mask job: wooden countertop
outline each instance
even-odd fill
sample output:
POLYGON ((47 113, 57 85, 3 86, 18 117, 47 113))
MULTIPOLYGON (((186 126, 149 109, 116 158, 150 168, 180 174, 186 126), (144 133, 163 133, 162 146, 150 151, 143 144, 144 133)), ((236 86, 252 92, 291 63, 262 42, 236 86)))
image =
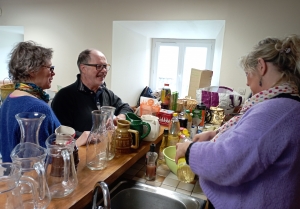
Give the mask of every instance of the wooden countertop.
POLYGON ((64 209, 68 208, 79 209, 85 207, 92 199, 92 192, 94 188, 95 183, 99 181, 105 181, 109 186, 116 180, 127 170, 148 152, 151 144, 152 143, 158 144, 162 139, 163 131, 165 127, 160 125, 160 132, 158 137, 155 141, 151 142, 142 141, 140 145, 139 149, 135 150, 132 149, 132 153, 128 154, 124 154, 108 162, 107 168, 101 171, 93 171, 86 167, 86 146, 79 147, 79 155, 80 161, 78 165, 77 175, 78 179, 78 184, 75 190, 71 194, 66 197, 58 199, 52 199, 47 209, 64 209))

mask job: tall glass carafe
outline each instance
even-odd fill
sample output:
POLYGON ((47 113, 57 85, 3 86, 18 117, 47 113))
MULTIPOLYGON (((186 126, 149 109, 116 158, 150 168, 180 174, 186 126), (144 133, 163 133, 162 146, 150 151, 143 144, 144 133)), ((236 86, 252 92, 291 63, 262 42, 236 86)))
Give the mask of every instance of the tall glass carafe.
POLYGON ((50 192, 52 198, 61 198, 66 196, 70 194, 74 191, 77 186, 78 182, 77 175, 75 168, 74 160, 73 156, 73 152, 75 145, 75 140, 72 136, 68 135, 51 134, 46 141, 47 151, 47 155, 45 167, 47 184, 48 184, 50 192))
POLYGON ((46 149, 36 144, 28 142, 23 143, 19 143, 12 151, 10 156, 13 162, 21 166, 21 170, 22 174, 21 180, 24 178, 31 179, 34 186, 34 188, 24 183, 21 188, 21 192, 23 197, 23 204, 31 208, 35 208, 42 209, 47 208, 51 200, 51 198, 47 182, 46 183, 46 178, 44 164, 45 166, 45 160, 47 153, 46 149), (35 201, 31 198, 34 193, 38 196, 37 201, 35 201))
POLYGON ((15 115, 16 118, 19 124, 21 133, 21 138, 20 142, 30 142, 39 145, 39 131, 41 124, 45 118, 46 117, 44 114, 36 112, 23 112, 15 115))
POLYGON ((108 160, 112 160, 114 158, 115 154, 116 141, 115 138, 115 127, 113 121, 114 113, 116 108, 111 106, 102 106, 101 109, 102 111, 107 112, 110 114, 110 115, 105 123, 106 124, 106 128, 108 136, 108 160))
POLYGON ((86 147, 86 164, 89 169, 94 170, 101 170, 105 169, 107 165, 108 155, 107 145, 108 143, 108 135, 106 129, 106 125, 105 123, 110 115, 110 114, 101 110, 94 110, 93 112, 92 110, 92 115, 93 125, 87 140, 86 147))

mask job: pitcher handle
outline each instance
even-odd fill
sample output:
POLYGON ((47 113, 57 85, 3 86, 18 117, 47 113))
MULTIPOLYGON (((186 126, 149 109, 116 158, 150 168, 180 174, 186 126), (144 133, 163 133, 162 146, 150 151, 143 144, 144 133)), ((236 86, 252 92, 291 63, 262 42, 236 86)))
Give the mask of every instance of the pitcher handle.
POLYGON ((46 188, 45 181, 46 183, 45 174, 45 170, 43 166, 40 162, 37 162, 36 164, 35 162, 33 166, 38 175, 38 185, 40 185, 39 192, 38 190, 40 200, 44 199, 45 197, 45 192, 46 188))
POLYGON ((19 181, 21 183, 19 184, 24 184, 28 185, 31 189, 34 203, 32 204, 34 204, 34 208, 38 208, 38 197, 37 197, 35 185, 33 181, 30 177, 24 176, 22 176, 19 181))
POLYGON ((134 140, 135 138, 135 144, 134 146, 132 142, 131 148, 136 149, 140 148, 139 147, 139 132, 135 130, 130 129, 127 131, 135 135, 134 140))
POLYGON ((63 185, 67 185, 67 184, 69 180, 70 166, 70 155, 68 151, 69 150, 62 150, 61 152, 64 162, 64 179, 62 183, 63 185))
POLYGON ((147 136, 148 136, 151 131, 151 127, 149 123, 145 122, 142 122, 143 127, 144 125, 147 126, 147 130, 146 133, 145 133, 139 138, 143 139, 147 136))

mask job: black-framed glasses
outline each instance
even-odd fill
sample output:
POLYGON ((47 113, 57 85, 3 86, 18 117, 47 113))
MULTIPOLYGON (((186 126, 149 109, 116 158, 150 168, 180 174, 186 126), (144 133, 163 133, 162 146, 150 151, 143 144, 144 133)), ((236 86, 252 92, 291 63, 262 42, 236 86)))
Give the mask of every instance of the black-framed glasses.
POLYGON ((96 68, 97 71, 101 71, 105 68, 107 72, 110 70, 111 65, 109 64, 99 65, 101 64, 82 64, 88 66, 92 66, 96 68))
POLYGON ((55 66, 41 66, 44 67, 49 68, 51 72, 55 72, 54 71, 55 66))

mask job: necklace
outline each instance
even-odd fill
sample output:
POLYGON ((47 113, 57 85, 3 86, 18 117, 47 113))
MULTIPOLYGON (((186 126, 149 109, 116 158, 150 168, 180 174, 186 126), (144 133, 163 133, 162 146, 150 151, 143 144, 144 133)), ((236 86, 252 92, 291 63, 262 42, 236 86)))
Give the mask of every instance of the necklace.
POLYGON ((15 89, 18 90, 26 92, 46 102, 47 104, 49 101, 49 94, 48 94, 42 89, 36 85, 32 83, 16 83, 15 85, 15 89))

